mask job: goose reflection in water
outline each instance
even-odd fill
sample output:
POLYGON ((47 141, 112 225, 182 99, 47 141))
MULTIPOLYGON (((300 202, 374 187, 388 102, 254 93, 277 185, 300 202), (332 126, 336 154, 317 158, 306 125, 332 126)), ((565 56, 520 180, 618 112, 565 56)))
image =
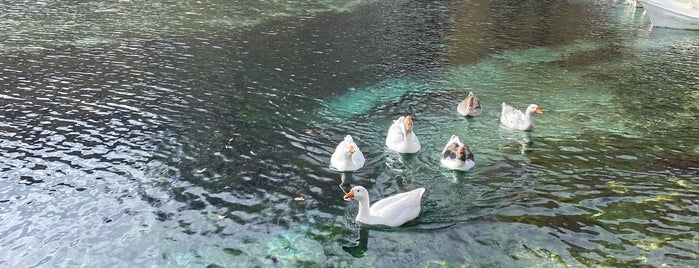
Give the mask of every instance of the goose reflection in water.
MULTIPOLYGON (((532 133, 530 132, 519 131, 508 129, 504 127, 500 127, 500 133, 501 140, 509 142, 513 142, 518 144, 519 150, 520 155, 526 156, 526 153, 533 144, 532 137, 531 138, 532 133)), ((510 144, 504 144, 503 147, 510 147, 510 144)))
POLYGON ((368 250, 368 244, 369 230, 366 228, 360 227, 359 230, 359 235, 356 241, 356 244, 351 246, 342 246, 343 250, 344 250, 354 257, 359 258, 364 257, 364 253, 368 250))
POLYGON ((343 193, 347 193, 351 187, 353 172, 342 172, 341 175, 341 183, 339 186, 343 193))

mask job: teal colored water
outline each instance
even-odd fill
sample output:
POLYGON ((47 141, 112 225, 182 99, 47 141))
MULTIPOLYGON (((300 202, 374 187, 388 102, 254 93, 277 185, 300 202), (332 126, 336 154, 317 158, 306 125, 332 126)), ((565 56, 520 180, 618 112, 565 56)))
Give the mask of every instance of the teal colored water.
POLYGON ((287 267, 562 267, 699 266, 699 120, 699 32, 653 28, 643 10, 623 1, 271 1, 126 1, 8 2, 0 5, 0 156, 0 267, 287 267), (358 202, 342 200, 345 188, 355 185, 367 187, 373 200, 420 187, 427 188, 418 220, 398 228, 367 227, 354 222, 358 202), (411 115, 423 150, 411 156, 388 151, 384 143, 389 124, 401 115, 411 115), (331 153, 346 134, 351 134, 366 157, 366 165, 353 174, 340 174, 329 167, 331 153), (439 166, 439 154, 451 135, 458 135, 474 151, 476 166, 467 172, 453 172, 439 166), (510 131, 499 126, 501 102, 523 109, 533 102, 543 108, 532 132, 510 131), (472 90, 482 102, 484 114, 470 118, 459 117, 455 107, 472 90))

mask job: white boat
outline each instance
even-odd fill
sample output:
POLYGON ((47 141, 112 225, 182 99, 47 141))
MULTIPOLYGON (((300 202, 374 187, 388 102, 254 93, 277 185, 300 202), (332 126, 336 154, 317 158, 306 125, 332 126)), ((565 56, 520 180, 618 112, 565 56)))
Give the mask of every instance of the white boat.
POLYGON ((694 1, 658 0, 639 0, 649 16, 653 27, 658 27, 684 29, 690 29, 699 30, 699 3, 694 1))

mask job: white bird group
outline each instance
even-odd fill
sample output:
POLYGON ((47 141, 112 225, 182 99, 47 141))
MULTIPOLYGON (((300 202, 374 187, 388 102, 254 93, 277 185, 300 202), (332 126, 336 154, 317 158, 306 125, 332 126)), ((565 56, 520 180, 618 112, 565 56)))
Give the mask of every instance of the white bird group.
MULTIPOLYGON (((353 199, 359 201, 359 211, 355 220, 362 223, 372 225, 384 225, 392 227, 396 227, 416 218, 420 214, 421 200, 425 187, 387 197, 371 205, 368 192, 363 186, 355 186, 343 196, 345 200, 353 199)), ((413 119, 409 116, 401 116, 393 122, 389 128, 385 143, 388 148, 399 153, 404 153, 408 154, 417 153, 421 148, 420 142, 414 131, 413 119)), ((475 166, 474 155, 466 143, 462 142, 457 135, 452 135, 440 155, 440 164, 452 170, 467 171, 475 166)), ((347 135, 337 146, 331 157, 331 167, 341 172, 353 172, 364 166, 365 160, 364 156, 350 135, 347 135)), ((510 129, 525 131, 532 131, 534 127, 533 122, 533 115, 543 113, 537 104, 531 104, 524 113, 502 102, 502 109, 500 119, 501 125, 510 129)), ((480 102, 471 91, 466 98, 457 106, 457 112, 464 116, 479 116, 482 112, 482 107, 480 102)))

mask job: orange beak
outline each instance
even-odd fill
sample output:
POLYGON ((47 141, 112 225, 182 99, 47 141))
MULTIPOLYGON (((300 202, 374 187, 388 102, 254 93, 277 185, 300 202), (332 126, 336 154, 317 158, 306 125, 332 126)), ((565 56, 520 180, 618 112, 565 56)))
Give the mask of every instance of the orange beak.
POLYGON ((406 116, 404 124, 408 125, 412 125, 413 123, 412 118, 410 116, 406 116))
POLYGON ((542 114, 543 113, 540 107, 537 107, 536 110, 537 115, 538 114, 542 114))
POLYGON ((474 104, 474 98, 472 97, 468 97, 468 98, 467 102, 469 106, 473 106, 474 104))
POLYGON ((354 198, 354 189, 351 189, 348 193, 344 195, 343 199, 349 199, 354 198))
POLYGON ((356 150, 355 150, 354 146, 349 146, 349 150, 350 154, 354 154, 356 150))
POLYGON ((464 153, 464 148, 463 147, 459 147, 457 150, 457 152, 461 154, 464 153))

